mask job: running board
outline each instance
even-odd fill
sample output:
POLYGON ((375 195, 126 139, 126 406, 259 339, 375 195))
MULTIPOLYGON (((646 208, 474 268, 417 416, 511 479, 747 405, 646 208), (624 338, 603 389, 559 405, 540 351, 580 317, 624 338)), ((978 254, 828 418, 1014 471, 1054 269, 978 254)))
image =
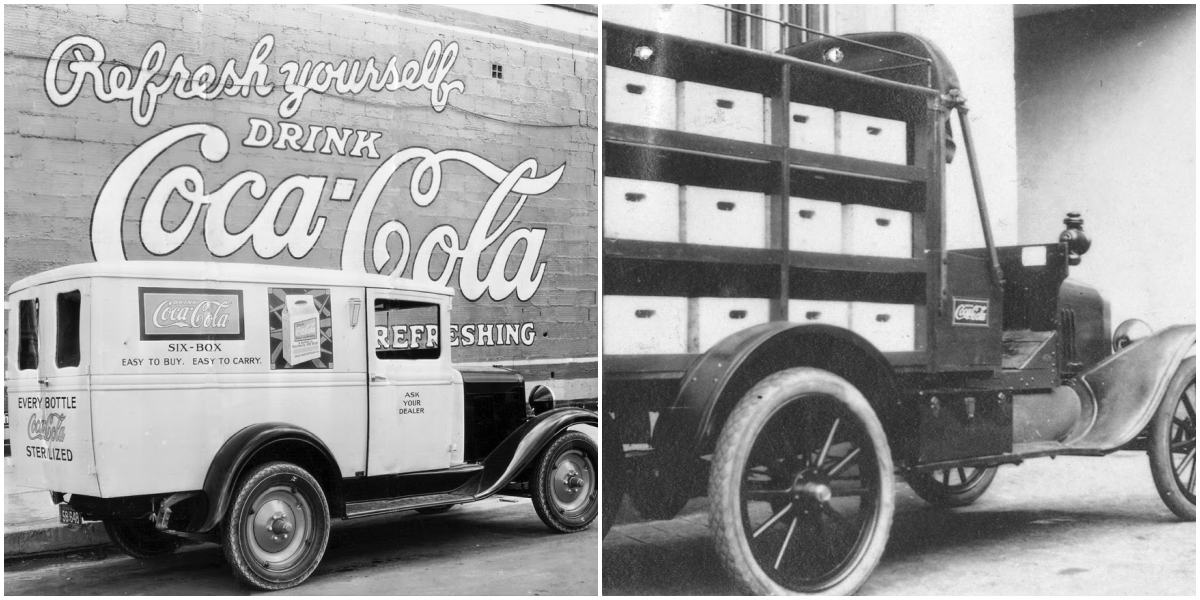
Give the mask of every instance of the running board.
POLYGON ((1057 442, 1031 442, 1014 445, 1012 452, 989 456, 949 460, 923 464, 912 470, 919 472, 928 472, 951 468, 966 467, 986 467, 1004 464, 1016 464, 1028 459, 1064 455, 1087 456, 1104 456, 1118 449, 1100 450, 1092 448, 1079 448, 1057 442))
POLYGON ((459 493, 445 493, 428 495, 350 503, 346 503, 346 518, 351 519, 428 507, 470 502, 475 499, 471 494, 459 493))

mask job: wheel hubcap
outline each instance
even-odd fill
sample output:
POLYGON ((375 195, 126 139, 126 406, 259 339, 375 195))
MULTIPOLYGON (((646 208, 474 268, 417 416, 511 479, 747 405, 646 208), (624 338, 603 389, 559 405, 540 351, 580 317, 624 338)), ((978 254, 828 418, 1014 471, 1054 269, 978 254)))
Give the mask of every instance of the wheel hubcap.
POLYGON ((301 496, 295 489, 287 486, 273 486, 258 495, 250 505, 245 520, 251 555, 255 564, 269 571, 284 571, 301 560, 313 528, 312 517, 306 509, 301 496))
POLYGON ((571 512, 579 510, 587 505, 594 493, 594 469, 590 460, 577 450, 562 454, 556 462, 551 482, 552 497, 557 508, 562 512, 571 512))

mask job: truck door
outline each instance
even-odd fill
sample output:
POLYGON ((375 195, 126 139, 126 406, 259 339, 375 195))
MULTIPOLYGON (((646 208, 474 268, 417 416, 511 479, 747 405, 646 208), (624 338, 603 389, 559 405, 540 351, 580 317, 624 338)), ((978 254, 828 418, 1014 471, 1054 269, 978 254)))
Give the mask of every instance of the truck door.
POLYGON ((61 281, 35 287, 32 294, 23 291, 10 299, 10 345, 8 365, 8 399, 11 418, 10 436, 18 483, 28 486, 66 492, 100 495, 101 491, 96 473, 92 435, 89 376, 90 320, 90 283, 87 279, 61 281))
POLYGON ((435 295, 380 289, 368 289, 368 379, 369 413, 368 472, 370 476, 450 468, 462 455, 462 402, 456 398, 455 372, 452 368, 448 346, 449 298, 435 295))

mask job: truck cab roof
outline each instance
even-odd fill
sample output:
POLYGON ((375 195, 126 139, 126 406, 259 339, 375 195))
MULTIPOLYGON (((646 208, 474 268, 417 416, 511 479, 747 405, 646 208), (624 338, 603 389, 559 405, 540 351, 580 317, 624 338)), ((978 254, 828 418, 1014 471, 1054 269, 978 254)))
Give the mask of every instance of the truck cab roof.
POLYGON ((297 285, 349 286, 408 290, 450 296, 454 293, 453 289, 435 284, 417 282, 407 278, 325 269, 255 264, 176 261, 110 261, 71 265, 39 273, 17 281, 8 290, 9 295, 31 287, 63 280, 94 277, 128 279, 187 279, 227 283, 240 282, 271 283, 297 285))

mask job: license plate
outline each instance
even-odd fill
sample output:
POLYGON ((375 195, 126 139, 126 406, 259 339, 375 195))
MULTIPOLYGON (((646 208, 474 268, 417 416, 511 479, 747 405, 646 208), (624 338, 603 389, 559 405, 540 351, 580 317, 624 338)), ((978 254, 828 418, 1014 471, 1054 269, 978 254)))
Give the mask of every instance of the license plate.
POLYGON ((65 504, 59 504, 59 511, 60 523, 70 525, 82 525, 82 519, 81 514, 69 505, 64 503, 65 504))

